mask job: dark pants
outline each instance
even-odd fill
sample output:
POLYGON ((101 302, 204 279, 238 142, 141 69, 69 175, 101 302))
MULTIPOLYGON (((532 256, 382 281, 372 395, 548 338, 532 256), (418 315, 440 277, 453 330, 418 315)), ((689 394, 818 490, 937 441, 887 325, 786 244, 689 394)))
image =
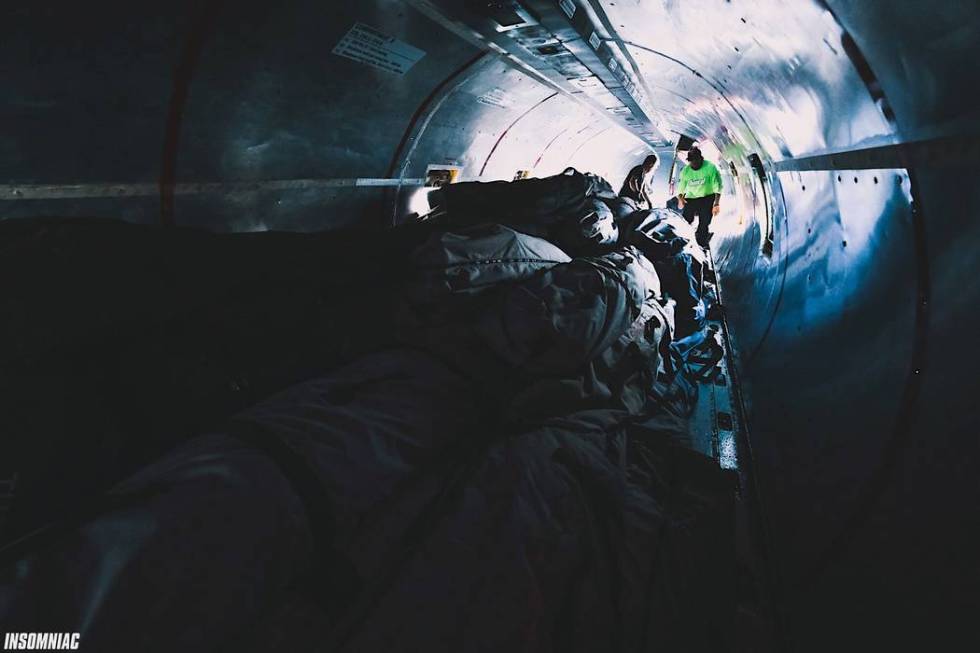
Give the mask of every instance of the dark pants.
POLYGON ((702 198, 686 199, 683 211, 683 217, 692 225, 696 216, 698 219, 698 223, 696 231, 696 238, 699 245, 707 247, 710 236, 708 230, 712 217, 712 209, 714 202, 714 196, 710 195, 702 198))

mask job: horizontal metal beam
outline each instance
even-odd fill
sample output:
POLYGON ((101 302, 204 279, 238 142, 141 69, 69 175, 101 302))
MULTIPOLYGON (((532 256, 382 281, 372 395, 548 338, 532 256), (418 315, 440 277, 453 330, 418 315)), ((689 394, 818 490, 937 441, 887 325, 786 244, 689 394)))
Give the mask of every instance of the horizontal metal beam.
MULTIPOLYGON (((174 184, 175 195, 222 194, 261 191, 307 190, 329 188, 423 186, 423 179, 373 178, 310 178, 302 179, 212 182, 190 182, 174 184)), ((90 183, 68 184, 0 184, 0 201, 62 199, 139 197, 159 196, 160 188, 157 182, 140 183, 90 183)))
POLYGON ((910 168, 916 166, 939 166, 959 164, 968 161, 980 161, 980 136, 947 137, 866 148, 823 153, 817 155, 781 160, 771 164, 776 172, 796 171, 880 169, 910 168))

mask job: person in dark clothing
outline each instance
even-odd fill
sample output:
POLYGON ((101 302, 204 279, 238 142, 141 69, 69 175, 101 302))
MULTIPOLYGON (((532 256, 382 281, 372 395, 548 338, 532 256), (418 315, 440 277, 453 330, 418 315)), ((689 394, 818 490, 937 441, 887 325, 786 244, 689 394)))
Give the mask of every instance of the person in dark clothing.
POLYGON ((699 148, 693 146, 688 154, 688 165, 681 171, 677 197, 685 219, 692 225, 696 217, 698 221, 696 238, 699 245, 707 247, 711 237, 708 231, 712 217, 719 212, 722 183, 717 167, 710 162, 705 161, 699 148))
POLYGON ((632 168, 628 174, 619 193, 620 197, 628 198, 634 201, 642 208, 652 208, 652 204, 647 191, 647 187, 657 164, 657 156, 652 154, 644 159, 643 163, 632 168))

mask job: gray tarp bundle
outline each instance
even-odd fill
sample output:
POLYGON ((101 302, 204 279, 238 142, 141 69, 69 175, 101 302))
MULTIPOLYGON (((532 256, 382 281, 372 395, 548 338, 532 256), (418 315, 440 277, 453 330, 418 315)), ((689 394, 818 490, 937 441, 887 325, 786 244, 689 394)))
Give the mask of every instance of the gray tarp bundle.
POLYGON ((710 462, 676 448, 670 436, 683 426, 650 399, 673 324, 655 265, 634 246, 572 259, 546 241, 497 225, 413 235, 415 246, 391 258, 401 264, 400 276, 367 302, 337 302, 364 312, 321 321, 324 336, 347 344, 317 354, 322 371, 235 414, 118 484, 103 501, 6 551, 18 560, 0 576, 0 621, 7 631, 82 631, 82 645, 93 650, 194 651, 221 650, 476 651, 721 650, 732 631, 731 481, 710 462))
POLYGON ((561 174, 543 178, 534 178, 515 181, 467 182, 448 185, 429 194, 429 201, 443 217, 446 225, 451 229, 489 223, 505 224, 527 233, 546 237, 572 252, 579 253, 600 245, 615 243, 618 235, 613 213, 606 203, 615 199, 616 195, 607 181, 591 173, 581 173, 569 167, 561 174))

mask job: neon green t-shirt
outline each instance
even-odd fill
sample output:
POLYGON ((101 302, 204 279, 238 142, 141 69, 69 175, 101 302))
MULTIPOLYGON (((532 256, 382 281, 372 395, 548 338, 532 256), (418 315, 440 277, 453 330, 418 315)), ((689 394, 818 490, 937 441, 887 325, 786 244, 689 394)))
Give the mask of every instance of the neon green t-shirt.
POLYGON ((720 194, 722 189, 722 181, 717 166, 705 160, 699 170, 694 170, 689 164, 681 170, 677 194, 684 194, 687 199, 694 199, 716 194, 720 194))

